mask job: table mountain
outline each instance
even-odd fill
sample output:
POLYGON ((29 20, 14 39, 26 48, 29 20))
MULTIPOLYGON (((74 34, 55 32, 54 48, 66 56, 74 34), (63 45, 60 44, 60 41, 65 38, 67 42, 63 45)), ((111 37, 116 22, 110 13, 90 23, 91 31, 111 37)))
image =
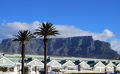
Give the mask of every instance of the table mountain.
MULTIPOLYGON (((114 59, 119 56, 116 51, 112 50, 110 44, 106 42, 97 40, 93 40, 92 36, 78 36, 80 37, 76 37, 62 38, 52 38, 49 40, 48 49, 48 55, 53 56, 61 56, 72 57, 76 57, 93 58, 101 58, 110 59, 114 59)), ((20 54, 21 50, 21 49, 18 42, 12 42, 12 39, 5 39, 1 42, 0 47, 0 52, 8 54, 20 54)), ((26 54, 32 54, 39 55, 43 55, 44 48, 43 43, 43 39, 34 39, 30 42, 26 43, 26 54)))

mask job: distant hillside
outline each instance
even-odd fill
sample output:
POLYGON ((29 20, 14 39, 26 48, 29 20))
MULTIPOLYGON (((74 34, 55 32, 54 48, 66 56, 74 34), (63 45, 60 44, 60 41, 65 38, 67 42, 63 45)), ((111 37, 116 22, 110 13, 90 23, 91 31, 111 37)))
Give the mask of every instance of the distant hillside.
MULTIPOLYGON (((97 40, 92 40, 94 39, 90 36, 81 36, 79 37, 60 38, 53 38, 49 40, 48 53, 48 55, 55 56, 68 56, 76 57, 93 58, 99 58, 114 59, 119 56, 115 51, 111 49, 111 47, 109 43, 97 40)), ((11 39, 5 39, 5 41, 4 39, 0 45, 0 52, 12 54, 16 53, 17 54, 21 52, 21 49, 18 43, 19 42, 12 42, 11 39)), ((43 55, 43 50, 44 52, 43 46, 44 48, 43 43, 43 39, 33 39, 31 42, 27 43, 26 48, 26 53, 28 54, 32 54, 43 55)))

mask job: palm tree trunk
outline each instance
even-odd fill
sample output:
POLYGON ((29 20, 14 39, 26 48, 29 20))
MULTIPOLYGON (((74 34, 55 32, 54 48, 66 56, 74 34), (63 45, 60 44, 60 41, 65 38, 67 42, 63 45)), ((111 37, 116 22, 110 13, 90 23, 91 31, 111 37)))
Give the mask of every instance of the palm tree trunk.
POLYGON ((44 74, 47 74, 47 52, 48 40, 47 36, 45 36, 44 39, 44 74))
POLYGON ((22 70, 21 74, 24 74, 24 64, 25 52, 25 43, 22 43, 22 49, 21 53, 22 57, 22 69, 21 72, 22 70))

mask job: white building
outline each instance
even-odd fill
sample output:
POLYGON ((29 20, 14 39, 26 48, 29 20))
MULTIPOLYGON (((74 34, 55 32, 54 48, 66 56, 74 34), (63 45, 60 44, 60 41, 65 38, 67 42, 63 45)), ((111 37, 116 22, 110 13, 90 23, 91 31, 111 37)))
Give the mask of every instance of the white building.
POLYGON ((97 72, 105 72, 105 66, 100 60, 98 63, 94 65, 94 71, 97 72))
POLYGON ((120 62, 116 67, 117 70, 120 71, 120 62))
MULTIPOLYGON (((11 73, 14 74, 19 74, 20 72, 19 73, 21 64, 14 62, 5 57, 2 56, 0 60, 0 66, 3 67, 7 67, 9 72, 7 74, 11 73)), ((7 73, 5 72, 1 73, 3 74, 7 73)))
POLYGON ((84 61, 83 61, 79 64, 81 68, 81 70, 85 70, 90 69, 90 65, 88 64, 84 61))
POLYGON ((77 66, 71 61, 70 60, 68 61, 61 66, 66 70, 77 70, 77 66))
MULTIPOLYGON (((57 73, 59 72, 59 74, 62 72, 64 73, 65 72, 71 72, 72 70, 72 73, 77 72, 82 72, 86 73, 93 72, 99 73, 107 71, 105 72, 114 72, 114 68, 116 67, 117 70, 120 70, 120 62, 119 60, 109 60, 110 61, 106 66, 100 61, 104 61, 105 63, 105 65, 108 60, 107 61, 103 60, 104 59, 98 61, 92 60, 93 62, 88 64, 87 62, 91 62, 91 60, 89 59, 90 61, 84 62, 87 60, 82 60, 81 64, 79 61, 76 65, 72 62, 73 61, 80 59, 78 58, 74 60, 70 58, 66 59, 68 58, 63 58, 59 59, 57 58, 53 58, 51 59, 57 59, 51 61, 48 63, 47 62, 47 66, 49 73, 52 69, 52 72, 57 73), (62 64, 59 63, 58 61, 60 61, 63 60, 68 60, 67 62, 65 61, 61 62, 62 64), (112 61, 116 63, 119 63, 119 64, 115 66, 115 64, 112 63, 112 61), (80 66, 80 71, 78 71, 78 63, 80 66), (55 61, 57 60, 59 60, 57 61, 55 61), (72 61, 70 61, 71 59, 72 61)), ((3 67, 7 67, 8 69, 8 71, 6 72, 0 72, 0 74, 21 74, 21 62, 22 58, 20 57, 11 57, 5 58, 7 57, 0 56, 0 66, 3 67), (12 68, 12 73, 11 71, 12 68)), ((25 63, 25 67, 26 65, 29 69, 29 74, 40 74, 39 71, 43 71, 44 70, 43 67, 44 69, 44 64, 40 61, 41 60, 45 60, 44 59, 40 57, 40 58, 38 57, 34 57, 37 58, 37 59, 34 59, 35 60, 29 59, 26 58, 25 63), (41 59, 39 61, 38 58, 39 59, 41 59), (31 60, 33 60, 31 62, 30 60, 31 60)), ((33 56, 30 57, 33 57, 34 58, 33 56)))
POLYGON ((112 62, 111 60, 106 66, 106 72, 114 72, 114 68, 115 66, 112 62))
POLYGON ((39 70, 43 68, 44 68, 44 64, 39 60, 37 59, 35 59, 33 60, 28 63, 27 64, 27 65, 29 69, 29 74, 39 74, 39 70))
POLYGON ((50 61, 47 65, 48 67, 48 71, 50 71, 54 69, 60 69, 62 67, 60 63, 55 60, 50 61))

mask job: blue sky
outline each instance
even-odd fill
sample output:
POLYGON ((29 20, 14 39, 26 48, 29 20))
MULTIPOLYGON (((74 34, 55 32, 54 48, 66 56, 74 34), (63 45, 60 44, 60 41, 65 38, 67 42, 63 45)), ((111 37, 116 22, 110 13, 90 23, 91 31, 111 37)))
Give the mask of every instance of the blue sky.
POLYGON ((87 30, 94 32, 101 32, 102 30, 107 28, 113 31, 117 36, 118 37, 120 37, 119 31, 120 31, 118 26, 120 25, 120 0, 1 0, 0 3, 0 22, 2 22, 2 20, 6 20, 8 22, 20 21, 21 22, 26 22, 30 23, 37 20, 40 21, 46 21, 51 22, 55 24, 60 24, 64 25, 65 24, 70 25, 74 25, 82 29, 87 30), (97 26, 97 30, 96 28, 97 26))
POLYGON ((98 34, 102 32, 106 29, 110 30, 115 35, 115 39, 120 39, 120 31, 119 27, 120 23, 120 0, 0 0, 0 27, 2 23, 6 23, 19 22, 23 23, 24 22, 30 24, 34 22, 34 21, 45 22, 50 22, 54 24, 61 25, 74 26, 75 28, 90 32, 98 33, 98 34))

